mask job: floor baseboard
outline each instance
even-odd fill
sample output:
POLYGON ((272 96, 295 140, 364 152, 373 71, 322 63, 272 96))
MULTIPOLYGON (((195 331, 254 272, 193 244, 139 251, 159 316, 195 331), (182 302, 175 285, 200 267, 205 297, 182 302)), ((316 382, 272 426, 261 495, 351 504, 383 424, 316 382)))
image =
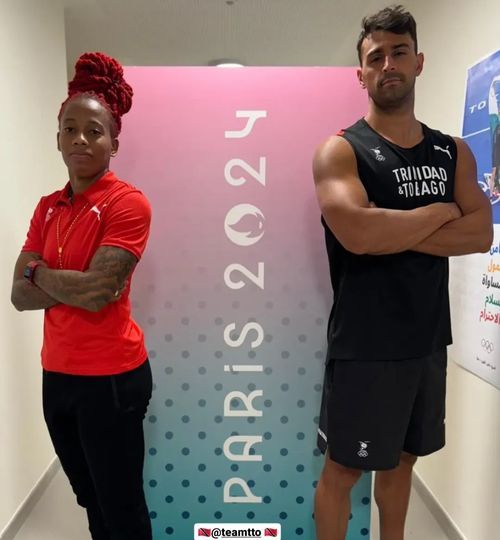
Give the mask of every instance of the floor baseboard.
POLYGON ((415 489, 428 509, 450 540, 468 540, 460 530, 458 526, 437 499, 419 474, 414 469, 413 474, 413 485, 415 489))
POLYGON ((14 540, 17 533, 37 503, 60 468, 60 463, 57 457, 54 457, 35 485, 20 505, 11 519, 0 533, 0 540, 14 540))
MULTIPOLYGON (((11 519, 0 533, 0 540, 14 540, 16 535, 60 468, 60 463, 57 457, 53 459, 25 499, 21 504, 11 519)), ((416 490, 429 511, 450 540, 468 540, 460 530, 458 526, 437 499, 424 481, 418 473, 414 470, 413 475, 413 485, 416 490)))

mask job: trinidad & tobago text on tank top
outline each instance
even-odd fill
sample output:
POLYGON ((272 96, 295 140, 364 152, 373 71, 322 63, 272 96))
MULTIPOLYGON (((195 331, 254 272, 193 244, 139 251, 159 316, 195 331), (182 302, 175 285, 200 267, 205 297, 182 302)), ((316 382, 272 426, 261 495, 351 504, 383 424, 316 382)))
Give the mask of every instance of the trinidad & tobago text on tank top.
MULTIPOLYGON (((451 331, 448 289, 448 259, 410 251, 389 255, 357 255, 345 250, 323 220, 334 298, 329 324, 329 358, 350 359, 399 359, 424 356, 451 343, 451 331)), ((457 155, 456 143, 452 138, 422 124, 424 139, 413 148, 402 148, 383 138, 362 119, 352 126, 338 133, 350 143, 355 153, 359 177, 365 188, 369 199, 381 208, 408 210, 438 202, 453 202, 454 183, 457 155)))

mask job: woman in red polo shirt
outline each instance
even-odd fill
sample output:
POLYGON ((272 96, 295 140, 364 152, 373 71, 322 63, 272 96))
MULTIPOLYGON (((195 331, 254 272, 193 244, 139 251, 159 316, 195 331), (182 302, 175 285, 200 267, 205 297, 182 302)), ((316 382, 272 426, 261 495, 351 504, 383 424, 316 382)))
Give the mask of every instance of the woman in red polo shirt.
POLYGON ((109 169, 110 158, 117 153, 122 116, 131 108, 133 91, 123 78, 123 69, 117 61, 101 53, 86 53, 77 60, 75 78, 69 84, 68 98, 62 105, 59 115, 58 148, 68 169, 69 181, 63 189, 42 198, 35 209, 26 240, 16 264, 12 290, 12 302, 18 310, 45 309, 44 335, 42 351, 44 415, 54 447, 81 506, 86 508, 93 540, 150 540, 152 536, 142 477, 144 450, 143 421, 152 391, 151 373, 142 331, 131 317, 129 295, 132 273, 145 248, 149 232, 151 213, 148 201, 140 191, 115 176, 109 169))

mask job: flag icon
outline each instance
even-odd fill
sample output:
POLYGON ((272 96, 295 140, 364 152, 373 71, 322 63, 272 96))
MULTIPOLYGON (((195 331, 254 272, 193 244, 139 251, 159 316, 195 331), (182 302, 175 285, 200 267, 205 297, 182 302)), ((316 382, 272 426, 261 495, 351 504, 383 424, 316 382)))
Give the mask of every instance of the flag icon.
POLYGON ((198 531, 198 536, 201 537, 211 537, 211 529, 205 528, 199 528, 198 531))
POLYGON ((278 530, 276 529, 270 528, 266 528, 264 534, 264 536, 273 537, 277 537, 278 535, 278 530))

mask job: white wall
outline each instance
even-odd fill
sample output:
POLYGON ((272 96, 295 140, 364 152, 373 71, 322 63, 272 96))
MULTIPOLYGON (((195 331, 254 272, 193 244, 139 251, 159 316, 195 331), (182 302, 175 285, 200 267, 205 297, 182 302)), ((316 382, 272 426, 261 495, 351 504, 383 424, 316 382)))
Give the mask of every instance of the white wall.
MULTIPOLYGON (((417 471, 468 540, 486 540, 500 537, 500 391, 456 365, 453 359, 464 353, 456 346, 450 349, 447 412, 447 445, 444 450, 418 462, 417 471)), ((419 47, 425 55, 424 71, 417 85, 417 117, 431 126, 454 135, 461 135, 465 94, 466 69, 500 47, 500 2, 496 0, 442 0, 438 2, 429 0, 414 1, 405 3, 417 20, 419 47)), ((452 259, 452 272, 450 285, 453 319, 456 324, 461 315, 458 292, 458 287, 463 269, 463 259, 452 259)))
POLYGON ((2 262, 0 269, 0 429, 0 532, 52 460, 54 452, 46 431, 41 411, 41 384, 40 349, 42 333, 42 313, 17 313, 9 302, 13 267, 22 245, 33 209, 41 195, 54 190, 66 180, 66 173, 56 148, 57 113, 66 91, 66 76, 63 8, 60 1, 41 2, 37 0, 0 0, 0 180, 1 184, 0 241, 2 248, 2 262))

